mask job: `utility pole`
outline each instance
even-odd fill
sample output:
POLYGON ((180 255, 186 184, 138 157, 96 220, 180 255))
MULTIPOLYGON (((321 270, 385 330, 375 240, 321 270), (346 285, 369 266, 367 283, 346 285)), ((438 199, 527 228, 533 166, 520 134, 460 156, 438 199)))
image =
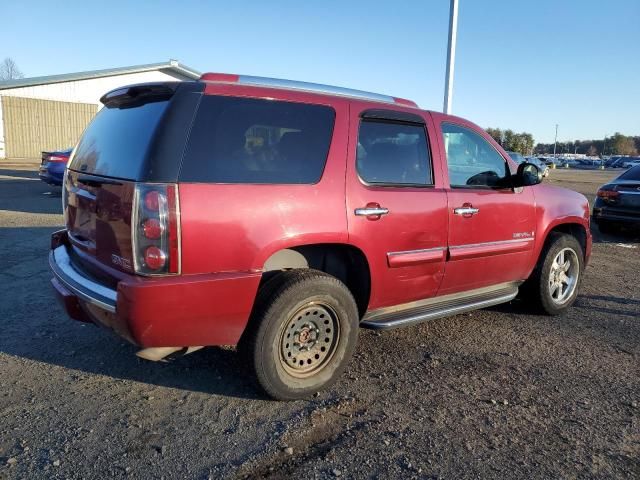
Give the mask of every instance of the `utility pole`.
POLYGON ((459 0, 450 0, 450 14, 447 57, 446 74, 443 111, 446 114, 450 114, 453 92, 454 67, 455 61, 455 55, 457 35, 458 2, 459 0))
POLYGON ((558 124, 556 124, 555 127, 555 135, 554 146, 554 150, 553 154, 555 158, 556 155, 557 139, 558 128, 558 124))

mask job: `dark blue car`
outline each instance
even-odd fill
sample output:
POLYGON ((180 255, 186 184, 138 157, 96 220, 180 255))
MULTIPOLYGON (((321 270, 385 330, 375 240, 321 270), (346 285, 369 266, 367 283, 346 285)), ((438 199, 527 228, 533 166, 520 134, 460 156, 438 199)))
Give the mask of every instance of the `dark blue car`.
POLYGON ((59 151, 42 152, 42 160, 39 172, 40 179, 49 184, 54 185, 61 186, 63 181, 63 177, 66 166, 72 151, 72 147, 68 149, 59 151))

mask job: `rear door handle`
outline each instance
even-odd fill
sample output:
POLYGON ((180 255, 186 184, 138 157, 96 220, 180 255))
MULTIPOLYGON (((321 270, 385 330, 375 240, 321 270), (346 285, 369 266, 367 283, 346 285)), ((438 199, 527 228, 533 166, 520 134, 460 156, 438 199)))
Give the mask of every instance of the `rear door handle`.
POLYGON ((471 216, 476 214, 480 211, 478 210, 480 209, 469 206, 466 206, 454 209, 454 214, 458 215, 467 216, 471 216))

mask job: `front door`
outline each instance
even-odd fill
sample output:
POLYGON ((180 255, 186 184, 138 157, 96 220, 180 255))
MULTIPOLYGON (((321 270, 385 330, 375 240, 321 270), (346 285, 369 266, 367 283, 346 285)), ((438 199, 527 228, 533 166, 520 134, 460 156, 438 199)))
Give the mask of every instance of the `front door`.
POLYGON ((440 117, 441 145, 445 156, 449 186, 447 190, 449 227, 448 244, 449 251, 445 277, 440 291, 442 295, 525 279, 530 269, 536 227, 535 220, 535 201, 530 187, 512 189, 510 180, 511 170, 509 163, 492 144, 488 137, 477 127, 462 121, 451 123, 444 117, 440 117))
POLYGON ((350 123, 350 143, 347 172, 347 216, 350 242, 363 250, 369 260, 372 282, 369 309, 405 303, 434 296, 437 292, 444 274, 447 237, 447 204, 440 171, 434 172, 432 158, 438 158, 437 138, 429 138, 426 123, 432 121, 428 115, 379 110, 356 110, 352 115, 350 123))

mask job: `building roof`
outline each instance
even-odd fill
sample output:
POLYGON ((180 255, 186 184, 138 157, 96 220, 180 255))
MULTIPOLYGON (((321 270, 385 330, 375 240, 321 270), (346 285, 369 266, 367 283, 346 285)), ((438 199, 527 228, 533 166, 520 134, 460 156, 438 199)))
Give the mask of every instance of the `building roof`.
POLYGON ((65 74, 27 78, 17 79, 0 82, 0 90, 12 88, 24 87, 91 79, 142 72, 160 70, 169 70, 193 79, 198 79, 201 75, 201 73, 185 65, 181 64, 176 60, 171 60, 167 62, 97 70, 65 74))

